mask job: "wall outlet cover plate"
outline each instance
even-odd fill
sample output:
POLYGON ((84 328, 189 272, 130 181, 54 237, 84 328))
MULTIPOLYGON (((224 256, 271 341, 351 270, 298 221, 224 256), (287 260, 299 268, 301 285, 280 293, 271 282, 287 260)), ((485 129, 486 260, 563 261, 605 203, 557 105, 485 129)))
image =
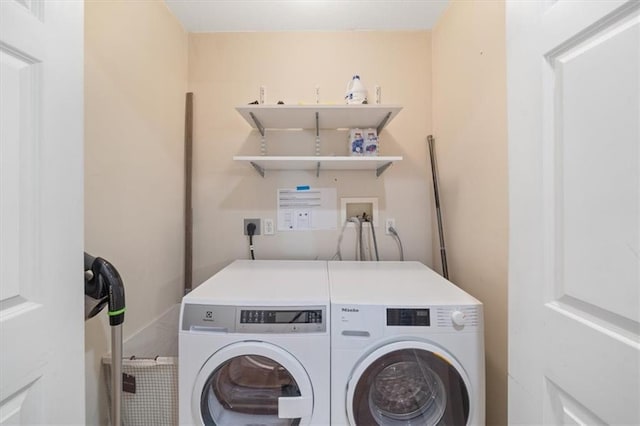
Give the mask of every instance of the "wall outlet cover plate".
POLYGON ((261 222, 259 218, 254 218, 246 219, 245 217, 243 224, 243 229, 244 235, 248 235, 247 228, 247 227, 249 223, 253 223, 256 225, 256 229, 254 235, 260 235, 261 233, 261 225, 260 227, 261 222))

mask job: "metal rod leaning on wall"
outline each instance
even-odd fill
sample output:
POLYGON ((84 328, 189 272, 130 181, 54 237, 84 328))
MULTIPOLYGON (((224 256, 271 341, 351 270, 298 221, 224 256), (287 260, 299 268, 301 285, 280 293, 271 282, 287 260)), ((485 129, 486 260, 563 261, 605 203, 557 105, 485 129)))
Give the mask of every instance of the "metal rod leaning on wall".
POLYGON ((184 294, 190 293, 192 286, 192 241, 193 237, 192 226, 192 173, 193 141, 192 137, 193 131, 193 92, 186 93, 185 112, 185 144, 184 151, 185 173, 185 208, 184 213, 185 217, 184 248, 184 294))
POLYGON ((122 388, 123 384, 122 367, 123 346, 122 339, 122 324, 112 326, 111 343, 111 350, 112 354, 111 363, 112 404, 111 409, 111 417, 112 425, 121 425, 122 413, 122 388))
POLYGON ((443 276, 447 279, 449 278, 443 229, 440 203, 437 167, 434 143, 434 138, 430 134, 427 138, 429 149, 432 174, 432 178, 434 190, 435 206, 436 210, 439 240, 443 276))

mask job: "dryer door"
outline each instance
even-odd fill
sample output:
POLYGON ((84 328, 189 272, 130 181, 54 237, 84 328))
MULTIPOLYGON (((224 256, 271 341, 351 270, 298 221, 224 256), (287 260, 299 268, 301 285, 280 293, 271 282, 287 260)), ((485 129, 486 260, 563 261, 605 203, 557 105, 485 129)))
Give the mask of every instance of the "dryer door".
POLYGON ((304 368, 290 353, 279 347, 263 342, 245 341, 232 344, 221 349, 211 356, 201 369, 196 380, 192 394, 192 411, 195 424, 216 425, 301 425, 308 424, 311 418, 313 407, 313 389, 309 378, 304 368))
POLYGON ((470 407, 470 384, 463 369, 455 359, 435 346, 420 342, 394 342, 377 349, 357 365, 348 384, 346 405, 350 423, 354 425, 465 425, 469 421, 470 407))

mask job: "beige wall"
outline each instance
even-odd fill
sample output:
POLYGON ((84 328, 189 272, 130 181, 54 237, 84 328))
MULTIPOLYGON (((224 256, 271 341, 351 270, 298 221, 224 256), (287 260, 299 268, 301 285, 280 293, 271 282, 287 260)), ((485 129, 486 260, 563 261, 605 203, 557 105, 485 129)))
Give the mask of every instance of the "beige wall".
MULTIPOLYGON (((375 197, 379 199, 380 218, 393 217, 403 242, 406 258, 431 263, 431 196, 426 137, 431 131, 431 32, 241 33, 189 34, 189 85, 194 94, 195 115, 194 152, 194 284, 198 284, 236 258, 248 258, 247 239, 243 234, 243 218, 276 218, 276 189, 305 184, 315 187, 334 187, 339 197, 375 197), (373 172, 345 172, 323 171, 318 179, 313 172, 271 172, 263 179, 247 164, 233 162, 233 155, 260 155, 260 135, 235 111, 235 107, 258 99, 259 86, 267 87, 267 104, 281 100, 288 104, 315 102, 314 87, 319 85, 321 102, 342 104, 345 88, 352 75, 358 73, 372 94, 375 85, 381 85, 383 104, 401 104, 404 108, 381 134, 381 150, 384 155, 404 155, 404 161, 396 163, 377 180, 373 172)), ((339 232, 340 231, 280 232, 273 236, 259 236, 254 241, 256 257, 262 259, 330 259, 335 252, 339 232)), ((314 155, 314 132, 275 132, 266 132, 269 154, 314 155)), ((347 155, 346 131, 322 131, 322 154, 347 155)), ((379 227, 378 234, 380 253, 384 260, 399 260, 399 250, 394 240, 379 227)), ((346 258, 353 258, 355 236, 351 229, 344 236, 343 251, 346 258)))
MULTIPOLYGON (((164 312, 181 298, 183 246, 183 158, 184 96, 187 86, 187 34, 161 1, 132 2, 118 1, 86 1, 85 13, 85 250, 109 260, 117 267, 125 283, 127 308, 124 330, 125 339, 164 312)), ((104 310, 99 317, 86 322, 87 424, 105 424, 104 379, 99 373, 99 360, 110 348, 110 331, 104 310)))
POLYGON ((487 386, 487 424, 507 424, 507 254, 508 233, 507 154, 506 119, 506 67, 504 3, 500 1, 453 1, 433 30, 433 120, 437 151, 443 217, 450 279, 484 303, 487 386))

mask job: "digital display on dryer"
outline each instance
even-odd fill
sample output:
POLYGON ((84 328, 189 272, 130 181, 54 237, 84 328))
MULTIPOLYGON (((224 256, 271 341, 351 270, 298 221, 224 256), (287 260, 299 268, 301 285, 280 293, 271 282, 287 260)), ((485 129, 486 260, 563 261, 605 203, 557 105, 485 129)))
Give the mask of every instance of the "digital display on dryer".
POLYGON ((430 326, 430 310, 426 308, 415 309, 403 308, 387 308, 387 326, 430 326))
POLYGON ((322 310, 241 310, 240 322, 246 324, 305 324, 322 323, 322 310))

